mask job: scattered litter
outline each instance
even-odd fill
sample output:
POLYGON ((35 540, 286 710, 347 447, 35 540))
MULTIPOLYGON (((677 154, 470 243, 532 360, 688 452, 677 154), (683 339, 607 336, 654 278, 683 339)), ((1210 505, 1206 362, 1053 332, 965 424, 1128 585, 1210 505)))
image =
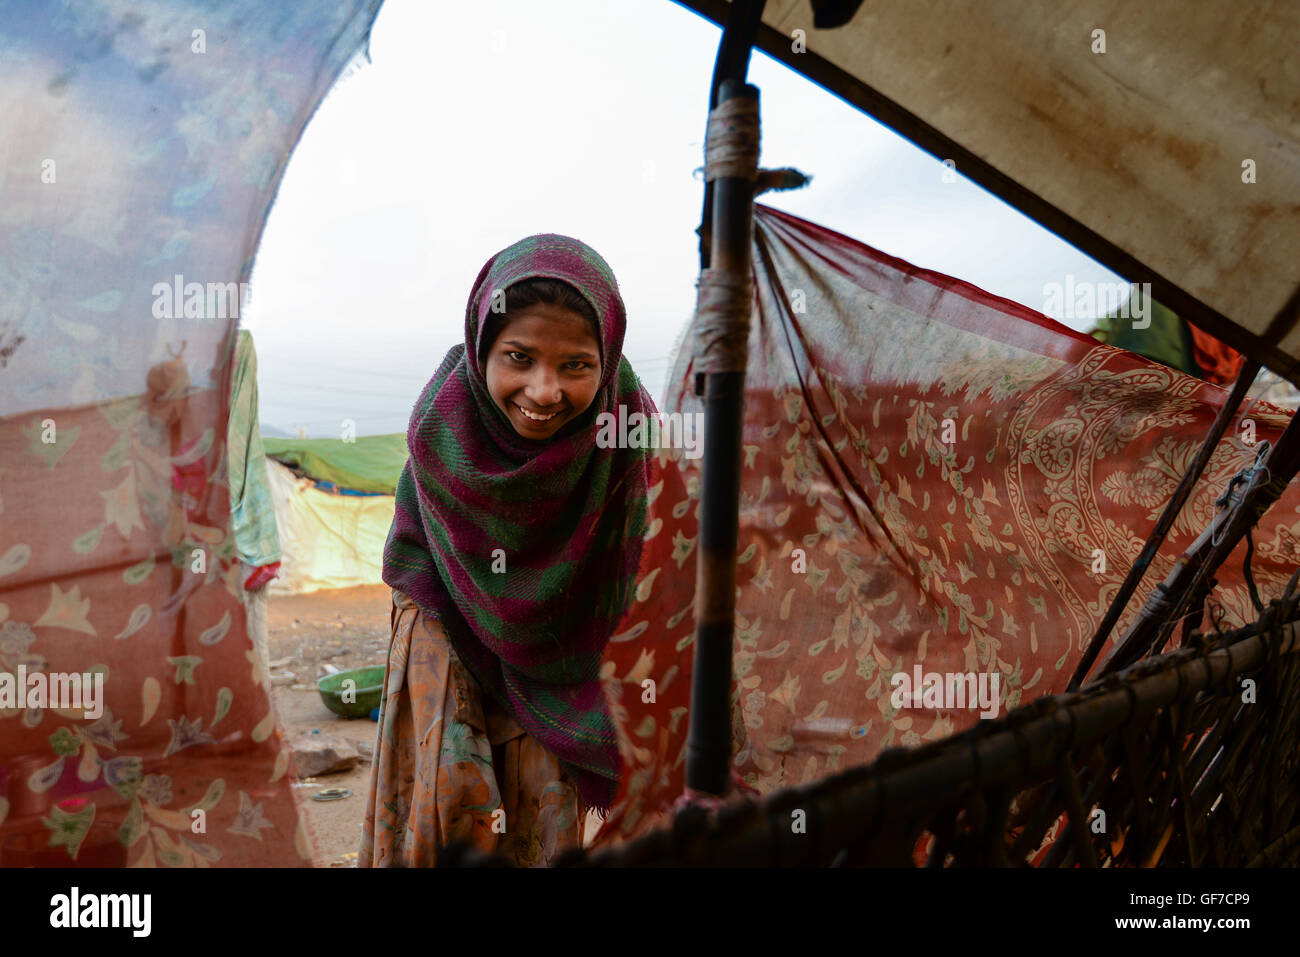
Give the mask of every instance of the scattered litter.
POLYGON ((322 790, 311 796, 314 801, 333 801, 343 799, 352 796, 352 790, 348 788, 332 787, 322 789, 322 790))

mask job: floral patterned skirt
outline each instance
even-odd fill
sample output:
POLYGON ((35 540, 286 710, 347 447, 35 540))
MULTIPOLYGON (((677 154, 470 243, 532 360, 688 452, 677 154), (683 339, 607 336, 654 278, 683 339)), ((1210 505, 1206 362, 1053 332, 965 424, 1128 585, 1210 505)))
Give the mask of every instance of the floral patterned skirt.
POLYGON ((439 621, 428 617, 401 590, 393 589, 392 634, 378 733, 358 860, 359 867, 434 866, 440 847, 459 841, 485 852, 501 854, 517 866, 548 866, 565 849, 581 846, 585 810, 575 786, 558 761, 496 704, 459 660, 439 621))

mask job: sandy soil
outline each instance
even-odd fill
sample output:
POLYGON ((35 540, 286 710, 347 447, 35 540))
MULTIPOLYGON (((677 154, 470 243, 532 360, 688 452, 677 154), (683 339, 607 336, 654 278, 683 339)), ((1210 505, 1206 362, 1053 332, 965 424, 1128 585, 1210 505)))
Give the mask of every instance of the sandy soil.
MULTIPOLYGON (((356 743, 364 755, 374 751, 378 725, 369 719, 342 719, 326 709, 316 689, 316 680, 327 673, 326 663, 338 670, 385 664, 390 637, 391 589, 385 584, 269 598, 267 611, 269 655, 275 706, 286 737, 291 738, 314 729, 343 736, 356 743)), ((355 867, 365 801, 368 795, 371 764, 365 760, 350 771, 306 779, 295 784, 304 807, 314 846, 313 865, 319 867, 355 867), (352 789, 350 797, 328 802, 310 800, 311 795, 335 787, 352 789)), ((592 814, 584 830, 588 838, 594 834, 600 821, 592 814)))
MULTIPOLYGON (((289 739, 315 729, 349 738, 366 755, 375 745, 377 724, 367 719, 348 720, 328 712, 315 687, 316 679, 327 673, 324 663, 341 670, 385 663, 390 635, 391 590, 385 584, 268 599, 268 653, 272 667, 273 696, 282 728, 289 739)), ((303 802, 314 845, 313 865, 320 867, 355 867, 371 764, 363 761, 350 771, 302 780, 295 785, 303 802), (310 800, 310 796, 332 786, 352 789, 349 798, 328 802, 310 800)))

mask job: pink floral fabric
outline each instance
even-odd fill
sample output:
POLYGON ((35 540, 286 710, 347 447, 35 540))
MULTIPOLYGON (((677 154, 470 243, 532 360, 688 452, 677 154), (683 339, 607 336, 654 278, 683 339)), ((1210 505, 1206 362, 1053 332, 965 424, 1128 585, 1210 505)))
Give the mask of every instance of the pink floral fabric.
MULTIPOLYGON (((1224 389, 1095 341, 1032 311, 949 277, 922 270, 790 214, 757 206, 753 254, 756 294, 746 388, 732 698, 734 768, 761 793, 805 783, 872 761, 885 747, 915 747, 973 726, 981 713, 956 703, 894 694, 918 673, 997 676, 996 715, 1065 688, 1074 666, 1226 397, 1224 389)), ((692 657, 699 462, 662 455, 635 602, 605 653, 606 692, 618 723, 624 770, 619 796, 596 845, 622 841, 665 823, 667 810, 682 790, 692 657)), ((1226 483, 1290 422, 1290 413, 1260 402, 1236 417, 1113 637, 1122 637, 1146 595, 1213 518, 1226 483)), ((1293 484, 1255 532, 1254 574, 1265 602, 1279 595, 1300 561, 1300 491, 1293 484)), ((1226 629, 1255 618, 1242 575, 1244 544, 1219 571, 1210 614, 1226 629)), ((688 347, 679 363, 666 410, 698 412, 688 347)))

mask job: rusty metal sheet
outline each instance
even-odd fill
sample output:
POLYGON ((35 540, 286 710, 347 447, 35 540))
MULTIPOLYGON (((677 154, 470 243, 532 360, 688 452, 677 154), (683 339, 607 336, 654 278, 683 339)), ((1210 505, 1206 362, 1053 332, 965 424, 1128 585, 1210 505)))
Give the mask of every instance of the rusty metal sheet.
MULTIPOLYGON (((757 45, 873 114, 939 156, 935 132, 969 151, 958 168, 1134 282, 1156 277, 1156 295, 1187 318, 1293 380, 1300 376, 1300 330, 1295 322, 1273 322, 1300 286, 1300 56, 1300 4, 1264 0, 1152 0, 1139 4, 1083 0, 1066 5, 954 0, 920 3, 903 0, 867 0, 844 28, 815 30, 808 0, 769 0, 757 45), (807 52, 799 52, 796 31, 802 30, 807 52)), ((714 20, 725 18, 727 2, 686 2, 714 20)))

